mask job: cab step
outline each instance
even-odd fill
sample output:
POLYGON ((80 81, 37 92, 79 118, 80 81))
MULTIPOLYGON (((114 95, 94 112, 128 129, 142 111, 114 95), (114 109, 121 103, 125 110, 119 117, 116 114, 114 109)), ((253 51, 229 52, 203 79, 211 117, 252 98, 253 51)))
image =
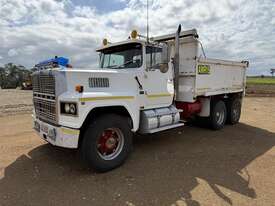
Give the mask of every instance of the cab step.
POLYGON ((169 125, 162 127, 148 130, 149 135, 150 134, 166 130, 175 128, 179 127, 184 126, 184 123, 176 123, 178 124, 169 125))

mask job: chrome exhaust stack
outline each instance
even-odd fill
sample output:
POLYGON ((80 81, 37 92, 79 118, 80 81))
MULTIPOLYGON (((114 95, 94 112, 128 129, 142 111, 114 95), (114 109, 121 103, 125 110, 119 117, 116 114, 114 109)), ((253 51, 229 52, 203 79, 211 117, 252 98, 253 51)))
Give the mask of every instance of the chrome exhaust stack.
MULTIPOLYGON (((177 95, 179 88, 179 49, 181 28, 181 24, 179 24, 177 31, 175 35, 175 52, 173 61, 174 69, 174 84, 175 96, 177 95)), ((176 99, 175 97, 174 99, 176 99)))

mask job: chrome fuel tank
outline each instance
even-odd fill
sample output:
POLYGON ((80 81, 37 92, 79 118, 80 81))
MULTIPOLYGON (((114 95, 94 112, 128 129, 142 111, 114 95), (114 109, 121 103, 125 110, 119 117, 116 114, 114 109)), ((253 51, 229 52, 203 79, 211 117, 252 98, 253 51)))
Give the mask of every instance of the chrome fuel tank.
POLYGON ((179 112, 175 106, 173 105, 172 105, 169 107, 161 108, 146 110, 141 111, 141 121, 140 126, 139 133, 145 134, 146 133, 150 133, 150 132, 152 129, 161 128, 165 126, 176 124, 180 121, 180 116, 179 112))

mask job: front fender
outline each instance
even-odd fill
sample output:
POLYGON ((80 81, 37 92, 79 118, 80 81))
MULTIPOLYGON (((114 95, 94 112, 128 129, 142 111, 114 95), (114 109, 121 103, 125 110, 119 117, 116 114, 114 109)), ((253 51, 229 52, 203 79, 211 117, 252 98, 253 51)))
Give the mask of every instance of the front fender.
POLYGON ((114 94, 114 93, 110 94, 106 93, 87 93, 75 96, 63 94, 59 99, 59 102, 64 101, 73 102, 77 102, 78 106, 78 116, 74 117, 65 115, 60 115, 59 122, 60 125, 78 129, 82 126, 86 119, 88 115, 93 109, 101 107, 118 106, 123 106, 128 112, 131 118, 133 123, 133 127, 132 129, 134 132, 138 130, 139 126, 139 121, 140 117, 139 106, 137 103, 136 96, 131 94, 121 93, 114 94))

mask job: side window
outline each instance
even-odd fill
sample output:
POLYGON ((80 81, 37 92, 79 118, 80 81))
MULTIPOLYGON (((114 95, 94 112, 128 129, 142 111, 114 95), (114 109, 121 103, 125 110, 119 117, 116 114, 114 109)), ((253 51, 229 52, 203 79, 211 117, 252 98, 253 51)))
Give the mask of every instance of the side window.
POLYGON ((159 65, 161 62, 161 60, 162 48, 157 47, 147 46, 146 49, 146 64, 148 69, 150 69, 154 67, 155 66, 159 65))

